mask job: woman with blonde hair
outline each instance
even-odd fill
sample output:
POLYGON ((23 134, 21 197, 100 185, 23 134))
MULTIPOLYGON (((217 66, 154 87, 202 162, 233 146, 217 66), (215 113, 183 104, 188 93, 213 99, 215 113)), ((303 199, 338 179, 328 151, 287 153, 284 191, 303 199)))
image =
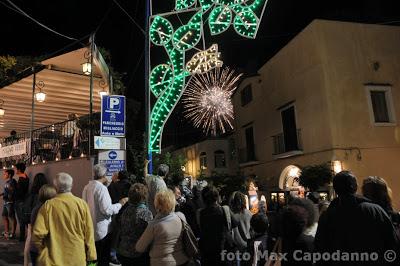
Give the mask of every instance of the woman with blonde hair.
POLYGON ((150 254, 150 264, 153 266, 168 266, 185 265, 189 260, 188 256, 185 254, 183 245, 182 234, 182 221, 186 223, 186 217, 180 212, 174 213, 176 202, 174 193, 170 190, 164 190, 157 193, 154 200, 154 205, 157 213, 154 220, 149 223, 146 229, 136 244, 136 252, 145 252, 150 247, 149 256, 150 254))
POLYGON ((28 224, 28 229, 27 238, 25 243, 24 256, 24 266, 28 266, 28 260, 29 254, 31 259, 32 265, 33 266, 37 265, 36 263, 36 259, 38 255, 38 252, 34 244, 31 242, 32 230, 34 224, 39 210, 40 208, 46 201, 55 197, 57 193, 55 188, 53 186, 46 184, 45 184, 39 189, 38 196, 39 204, 36 205, 32 211, 30 224, 28 224))

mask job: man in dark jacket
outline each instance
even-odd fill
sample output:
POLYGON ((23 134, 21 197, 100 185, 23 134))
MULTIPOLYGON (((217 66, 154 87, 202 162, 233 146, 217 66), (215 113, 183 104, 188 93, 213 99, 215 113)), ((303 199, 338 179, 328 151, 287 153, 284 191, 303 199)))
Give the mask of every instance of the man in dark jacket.
MULTIPOLYGON (((129 190, 131 186, 128 177, 128 172, 123 170, 118 172, 119 173, 114 173, 112 183, 108 186, 108 190, 113 204, 117 203, 123 198, 128 197, 129 190)), ((117 225, 117 219, 114 215, 112 222, 112 226, 113 230, 112 233, 112 239, 110 257, 110 261, 112 265, 118 265, 120 264, 117 258, 116 253, 116 246, 118 245, 119 233, 119 229, 120 229, 117 225)), ((124 205, 120 210, 119 215, 123 215, 122 214, 127 206, 128 205, 124 205)))
POLYGON ((226 252, 232 251, 234 247, 234 240, 232 236, 232 229, 238 226, 238 221, 234 219, 233 215, 228 206, 220 206, 219 203, 220 198, 218 190, 212 186, 208 186, 202 190, 202 197, 206 207, 198 211, 198 222, 200 230, 200 239, 199 244, 201 252, 201 265, 211 266, 228 265, 234 262, 226 257, 226 252))
POLYGON ((28 197, 29 189, 29 178, 25 173, 26 167, 24 163, 17 163, 15 167, 18 178, 16 189, 16 196, 15 200, 16 204, 15 203, 16 212, 19 224, 20 232, 20 236, 18 240, 22 242, 25 241, 26 226, 27 226, 26 222, 24 218, 25 216, 23 212, 24 208, 24 202, 27 197, 28 197))
POLYGON ((128 179, 128 172, 126 171, 118 171, 116 180, 113 180, 111 184, 108 186, 108 190, 111 198, 112 200, 112 204, 118 203, 122 198, 128 197, 128 193, 131 186, 131 185, 128 179))
POLYGON ((335 191, 338 196, 330 205, 328 209, 320 218, 317 233, 315 239, 315 245, 316 251, 320 253, 327 252, 331 254, 337 252, 342 254, 347 253, 356 253, 360 256, 367 254, 368 259, 363 261, 353 256, 336 261, 332 260, 324 261, 320 260, 318 265, 333 265, 337 266, 346 265, 352 266, 363 265, 398 265, 399 251, 399 241, 389 217, 381 207, 372 203, 367 199, 356 195, 357 187, 356 177, 350 171, 344 171, 339 173, 334 177, 333 184, 335 191), (397 256, 397 261, 391 262, 392 255, 397 256))

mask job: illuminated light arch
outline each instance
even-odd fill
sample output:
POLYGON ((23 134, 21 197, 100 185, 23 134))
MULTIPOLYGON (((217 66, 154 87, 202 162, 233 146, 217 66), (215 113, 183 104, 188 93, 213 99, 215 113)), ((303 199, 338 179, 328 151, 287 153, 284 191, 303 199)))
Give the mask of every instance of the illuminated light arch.
MULTIPOLYGON (((205 72, 223 65, 213 45, 207 51, 203 41, 202 50, 196 47, 204 36, 204 21, 208 21, 208 27, 212 35, 219 35, 229 29, 231 25, 238 34, 246 38, 255 38, 268 0, 175 0, 175 11, 180 12, 190 12, 195 13, 187 24, 182 25, 175 30, 171 22, 166 18, 167 14, 161 14, 152 17, 149 32, 150 42, 156 46, 163 47, 168 55, 167 61, 152 68, 149 78, 149 86, 152 93, 157 99, 151 111, 148 151, 159 153, 161 148, 162 131, 167 120, 182 95, 186 85, 186 78, 192 74, 205 72), (186 66, 186 53, 193 49, 198 49, 201 53, 196 53, 186 66)), ((168 14, 173 15, 174 12, 168 14)))

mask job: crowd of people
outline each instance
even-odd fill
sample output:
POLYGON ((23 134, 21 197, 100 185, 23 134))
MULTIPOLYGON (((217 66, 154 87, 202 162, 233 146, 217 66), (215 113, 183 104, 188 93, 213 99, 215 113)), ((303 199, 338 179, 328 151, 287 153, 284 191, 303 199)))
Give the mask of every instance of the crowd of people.
POLYGON ((277 212, 268 212, 264 198, 260 202, 257 214, 250 211, 245 193, 236 190, 225 202, 221 202, 220 193, 217 188, 205 182, 197 182, 191 185, 186 182, 168 182, 169 167, 164 164, 159 165, 156 175, 148 175, 146 162, 144 183, 129 183, 127 171, 115 173, 110 184, 106 176, 107 170, 103 165, 94 165, 93 179, 83 188, 82 198, 72 195, 73 177, 66 173, 58 173, 50 183, 43 174, 36 174, 29 192, 29 179, 25 173, 25 164, 16 164, 17 181, 13 178, 15 170, 5 170, 3 177, 5 181, 3 197, 4 205, 2 214, 5 228, 4 238, 14 238, 18 221, 20 228, 20 240, 25 241, 25 266, 30 261, 35 265, 153 265, 211 265, 268 265, 398 265, 400 253, 399 230, 400 215, 392 209, 391 191, 384 179, 377 177, 368 177, 363 182, 361 190, 363 195, 355 194, 358 188, 356 176, 348 171, 339 172, 333 179, 333 186, 337 197, 331 202, 320 201, 318 196, 310 192, 309 198, 291 198, 286 207, 277 212), (348 260, 341 256, 339 260, 311 255, 312 260, 304 256, 299 259, 298 254, 332 254, 336 252, 353 254, 358 253, 378 254, 366 261, 348 260), (389 250, 395 254, 389 260, 386 255, 389 250))

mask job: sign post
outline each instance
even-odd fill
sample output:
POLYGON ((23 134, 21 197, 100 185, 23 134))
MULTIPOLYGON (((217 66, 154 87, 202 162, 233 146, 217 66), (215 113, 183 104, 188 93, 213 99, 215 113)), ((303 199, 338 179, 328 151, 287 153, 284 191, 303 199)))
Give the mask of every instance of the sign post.
POLYGON ((99 149, 98 162, 107 168, 106 176, 110 179, 115 172, 126 170, 126 141, 125 137, 126 129, 126 101, 125 96, 117 95, 104 95, 101 99, 101 111, 100 136, 94 136, 94 145, 95 149, 99 149))

